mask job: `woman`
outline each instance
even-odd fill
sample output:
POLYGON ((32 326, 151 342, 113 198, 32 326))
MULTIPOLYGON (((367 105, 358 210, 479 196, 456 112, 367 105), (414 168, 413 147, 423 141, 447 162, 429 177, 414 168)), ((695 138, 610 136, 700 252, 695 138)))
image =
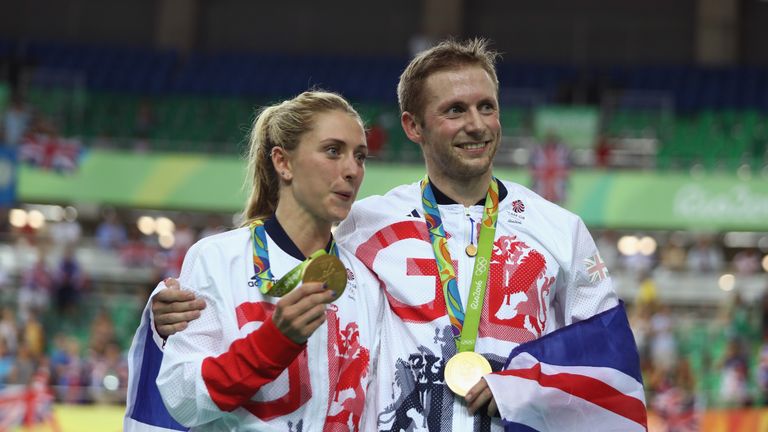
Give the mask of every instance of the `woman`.
POLYGON ((382 299, 378 289, 360 290, 375 280, 351 254, 337 249, 331 235, 331 225, 347 216, 363 179, 367 148, 361 119, 343 97, 317 90, 264 109, 256 119, 250 137, 249 178, 254 185, 244 215, 246 222, 239 229, 205 238, 188 251, 178 282, 204 300, 207 306, 185 331, 167 338, 157 384, 166 407, 178 422, 193 429, 216 430, 357 430, 377 342, 374 332, 382 299), (320 249, 339 256, 346 269, 347 286, 340 296, 320 282, 304 282, 280 298, 269 295, 281 287, 280 279, 320 249))

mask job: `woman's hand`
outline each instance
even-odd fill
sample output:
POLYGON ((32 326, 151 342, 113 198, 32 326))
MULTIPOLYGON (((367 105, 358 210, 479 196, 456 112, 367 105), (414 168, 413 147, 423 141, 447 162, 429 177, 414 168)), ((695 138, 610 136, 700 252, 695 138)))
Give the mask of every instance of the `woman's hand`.
POLYGON ((301 285, 284 296, 278 301, 272 319, 277 328, 287 337, 299 345, 305 343, 315 330, 325 322, 326 316, 326 305, 335 299, 335 292, 329 289, 321 282, 308 282, 301 285))

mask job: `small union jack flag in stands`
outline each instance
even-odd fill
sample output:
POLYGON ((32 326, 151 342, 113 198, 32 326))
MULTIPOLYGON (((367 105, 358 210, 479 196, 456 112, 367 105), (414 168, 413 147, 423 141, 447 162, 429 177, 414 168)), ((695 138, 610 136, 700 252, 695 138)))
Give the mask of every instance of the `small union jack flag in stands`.
POLYGON ((600 281, 608 277, 608 270, 606 266, 599 253, 597 253, 591 257, 585 258, 586 271, 590 278, 590 281, 594 283, 595 282, 600 281))
POLYGON ((566 192, 570 174, 569 169, 569 154, 568 150, 565 146, 553 142, 535 150, 532 155, 531 160, 531 173, 533 182, 532 189, 544 198, 555 203, 561 203, 565 201, 566 197, 566 192))
POLYGON ((19 161, 29 164, 36 167, 63 172, 70 172, 75 171, 78 167, 81 150, 81 146, 78 140, 60 138, 51 136, 44 134, 31 134, 26 137, 20 146, 19 151, 19 161))

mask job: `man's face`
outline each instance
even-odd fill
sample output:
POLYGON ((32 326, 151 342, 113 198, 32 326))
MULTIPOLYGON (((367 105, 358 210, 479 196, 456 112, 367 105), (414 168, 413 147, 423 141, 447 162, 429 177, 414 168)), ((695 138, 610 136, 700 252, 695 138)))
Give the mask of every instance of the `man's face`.
POLYGON ((486 71, 478 66, 467 66, 461 68, 437 72, 429 76, 425 82, 423 100, 423 112, 418 118, 406 112, 403 117, 404 128, 411 139, 422 146, 430 177, 458 180, 469 180, 481 177, 490 172, 493 158, 498 148, 501 132, 497 92, 493 81, 486 71))

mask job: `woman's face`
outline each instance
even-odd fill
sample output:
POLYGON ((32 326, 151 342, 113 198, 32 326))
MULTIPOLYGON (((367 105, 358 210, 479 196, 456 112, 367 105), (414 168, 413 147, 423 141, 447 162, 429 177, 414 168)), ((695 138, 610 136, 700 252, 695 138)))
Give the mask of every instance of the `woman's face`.
POLYGON ((291 175, 291 196, 299 207, 317 219, 333 223, 342 220, 347 216, 356 197, 364 176, 364 163, 368 153, 364 129, 357 119, 342 111, 330 111, 315 115, 314 127, 302 137, 297 148, 289 156, 291 175))

